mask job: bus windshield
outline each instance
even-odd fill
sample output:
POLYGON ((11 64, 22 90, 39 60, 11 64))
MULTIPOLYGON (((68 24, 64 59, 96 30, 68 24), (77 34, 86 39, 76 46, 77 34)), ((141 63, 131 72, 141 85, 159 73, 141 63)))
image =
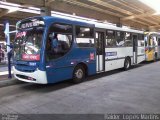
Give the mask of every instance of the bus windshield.
POLYGON ((43 32, 43 28, 39 29, 37 29, 23 30, 19 31, 16 35, 15 41, 14 44, 14 56, 15 60, 32 61, 39 61, 40 59, 40 53, 42 40, 43 32))

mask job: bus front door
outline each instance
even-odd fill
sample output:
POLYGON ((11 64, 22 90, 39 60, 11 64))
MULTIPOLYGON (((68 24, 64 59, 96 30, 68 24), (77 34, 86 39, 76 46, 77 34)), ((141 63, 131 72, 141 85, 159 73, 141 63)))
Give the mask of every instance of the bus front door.
POLYGON ((133 64, 137 64, 137 52, 138 48, 137 50, 138 44, 138 36, 137 35, 133 35, 133 64))
POLYGON ((105 43, 104 45, 105 41, 104 43, 105 39, 105 32, 103 31, 96 31, 96 37, 95 35, 96 39, 96 68, 97 72, 101 72, 105 71, 105 43))

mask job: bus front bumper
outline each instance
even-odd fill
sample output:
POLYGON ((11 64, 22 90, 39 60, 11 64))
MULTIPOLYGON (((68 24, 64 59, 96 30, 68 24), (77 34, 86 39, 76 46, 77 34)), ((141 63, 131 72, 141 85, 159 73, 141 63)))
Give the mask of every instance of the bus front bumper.
POLYGON ((21 81, 33 83, 42 84, 47 84, 48 83, 46 73, 45 71, 42 71, 38 69, 36 71, 32 72, 24 72, 17 70, 13 65, 13 73, 15 78, 21 81))

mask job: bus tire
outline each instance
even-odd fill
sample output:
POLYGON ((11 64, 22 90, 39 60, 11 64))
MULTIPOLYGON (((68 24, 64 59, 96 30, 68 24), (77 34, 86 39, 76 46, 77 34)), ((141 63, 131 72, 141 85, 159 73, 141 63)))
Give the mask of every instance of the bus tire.
POLYGON ((158 57, 157 52, 155 52, 155 57, 154 61, 157 61, 158 57))
POLYGON ((83 66, 81 65, 77 65, 74 70, 73 73, 73 83, 79 83, 83 81, 85 77, 85 70, 83 66))
POLYGON ((124 65, 124 70, 126 70, 130 69, 131 65, 131 61, 130 58, 126 57, 128 58, 125 58, 124 65))

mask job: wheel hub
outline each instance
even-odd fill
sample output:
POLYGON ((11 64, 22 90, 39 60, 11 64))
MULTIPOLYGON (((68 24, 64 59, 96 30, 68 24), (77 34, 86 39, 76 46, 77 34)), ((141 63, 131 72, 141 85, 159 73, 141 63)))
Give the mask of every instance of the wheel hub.
POLYGON ((83 71, 80 69, 78 69, 75 74, 78 79, 81 79, 83 76, 83 71))
POLYGON ((129 61, 127 61, 126 64, 126 68, 129 68, 129 61))

